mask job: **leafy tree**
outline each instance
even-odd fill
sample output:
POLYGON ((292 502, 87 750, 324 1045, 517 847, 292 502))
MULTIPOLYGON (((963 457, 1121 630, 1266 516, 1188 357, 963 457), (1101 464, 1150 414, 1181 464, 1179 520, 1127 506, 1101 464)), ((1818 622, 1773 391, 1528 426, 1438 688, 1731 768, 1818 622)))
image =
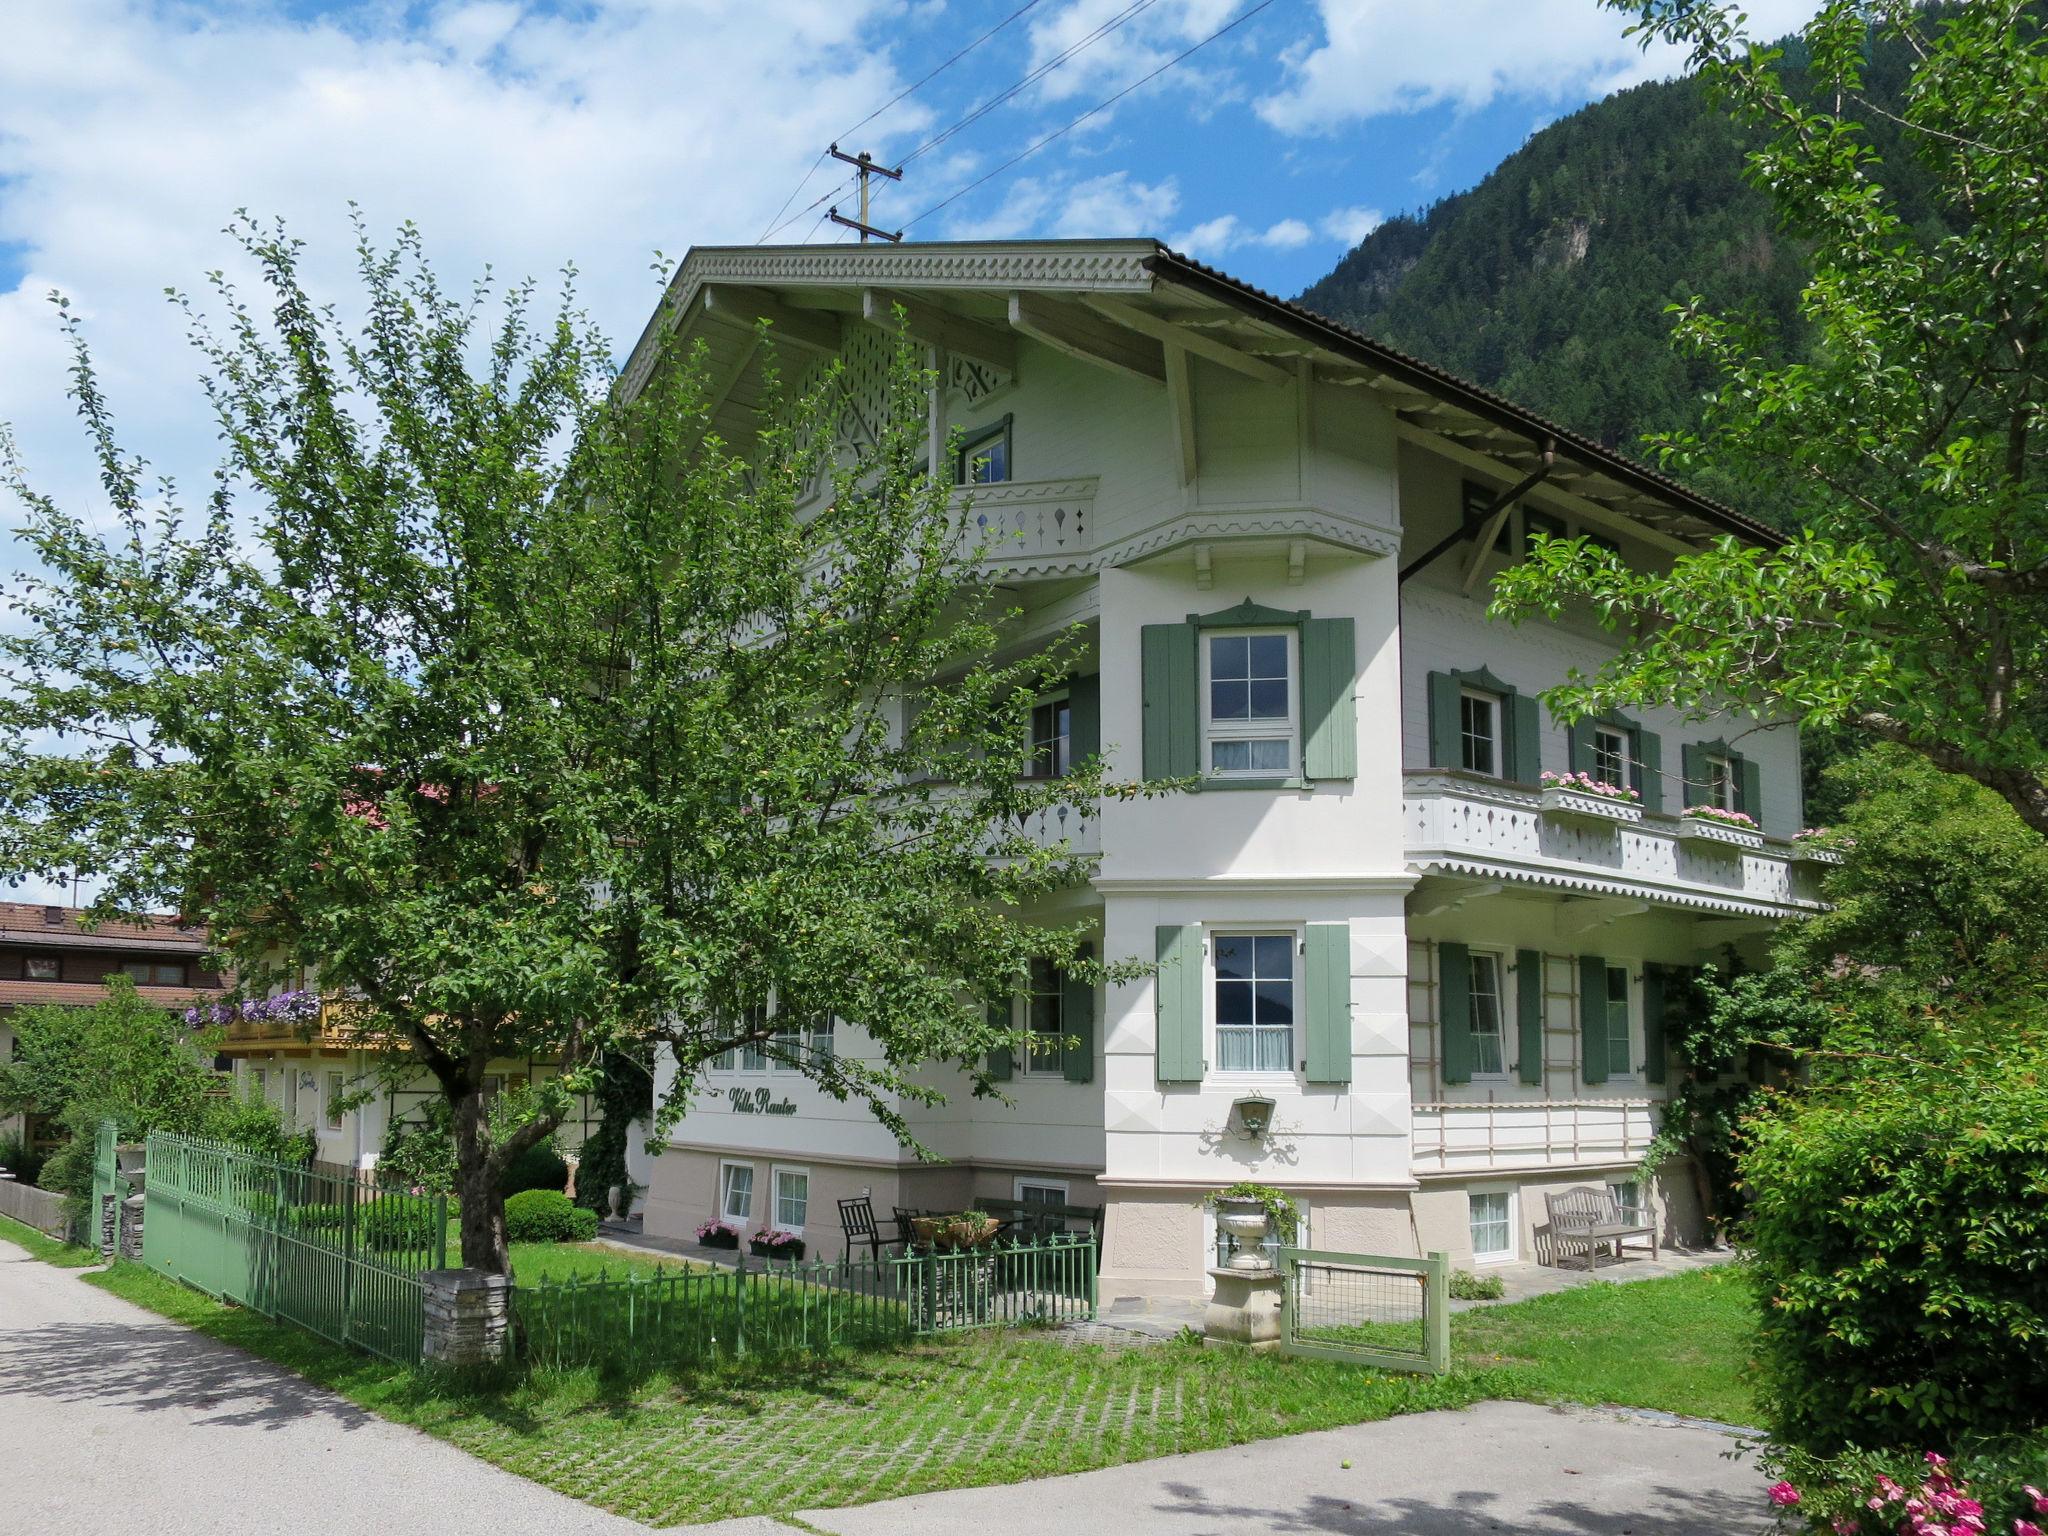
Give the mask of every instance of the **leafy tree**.
POLYGON ((2048 50, 2035 8, 2019 0, 1979 0, 1927 12, 1903 0, 1830 0, 1804 31, 1814 95, 1788 91, 1776 50, 1747 41, 1732 8, 1686 0, 1610 0, 1638 14, 1640 34, 1688 47, 1714 98, 1762 135, 1746 173, 1771 199, 1785 231, 1810 245, 1812 274, 1798 305, 1816 345, 1808 358, 1787 364, 1771 326, 1714 313, 1697 298, 1676 306, 1678 341, 1721 375, 1702 430, 1651 439, 1674 468, 1726 461, 1783 483, 1796 501, 1800 530, 1778 550, 1724 543, 1677 559, 1670 571, 1632 571, 1584 542, 1551 542, 1497 586, 1496 610, 1517 617, 1583 601, 1627 640, 1612 662, 1549 695, 1564 716, 1610 705, 1654 703, 1711 712, 1728 703, 1900 744, 2001 794, 2038 835, 2048 827, 2048 511, 2042 339, 2048 309, 2048 50), (1872 38, 1905 45, 1914 60, 1895 114, 1865 89, 1872 38), (1894 187, 1917 177, 1930 187, 1937 217, 1916 224, 1902 209, 1894 187), (1897 128, 1895 152, 1879 153, 1867 122, 1897 128))
POLYGON ((465 1264, 507 1269, 500 1175, 556 1126, 608 1047, 671 1049, 680 1067, 663 1118, 682 1113, 704 1061, 750 1041, 909 1138, 900 1105, 938 1099, 916 1069, 950 1058, 985 1092, 984 1053, 1001 1038, 980 1000, 1008 992, 1034 956, 1077 965, 1082 931, 1016 915, 1084 874, 1080 858, 1017 831, 1037 811, 1069 801, 1089 815, 1102 786, 1094 763, 1059 782, 1028 779, 1030 697, 1074 665, 1071 638, 1011 662, 990 661, 1006 612, 974 580, 968 516, 927 473, 926 378, 900 346, 880 413, 855 409, 831 371, 816 390, 785 391, 770 370, 753 443, 729 445, 715 431, 702 354, 665 344, 644 386, 623 389, 566 276, 555 313, 539 315, 533 284, 452 296, 435 278, 409 225, 388 251, 357 235, 366 319, 351 332, 300 283, 298 242, 240 221, 233 230, 266 289, 260 306, 216 275, 221 328, 185 299, 226 453, 202 510, 125 454, 82 341, 73 385, 119 531, 106 539, 10 471, 40 566, 12 594, 23 624, 0 644, 14 692, 0 707, 0 866, 95 876, 108 907, 175 901, 209 926, 255 988, 307 966, 385 1062, 429 1073, 453 1116, 465 1264), (503 1057, 559 1061, 566 1073, 519 1124, 493 1127, 482 1090, 487 1066, 503 1057), (807 1050, 781 1021, 854 1021, 880 1054, 807 1050))

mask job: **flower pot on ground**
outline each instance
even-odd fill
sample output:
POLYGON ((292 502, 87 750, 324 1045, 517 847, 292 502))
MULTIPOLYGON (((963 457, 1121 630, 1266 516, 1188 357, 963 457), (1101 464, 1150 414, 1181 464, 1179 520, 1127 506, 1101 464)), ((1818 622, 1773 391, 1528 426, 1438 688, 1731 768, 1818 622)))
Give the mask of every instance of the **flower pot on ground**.
POLYGON ((703 1246, 717 1249, 736 1250, 741 1236, 739 1229, 717 1220, 703 1222, 696 1230, 696 1239, 703 1246))
POLYGON ((966 1212, 953 1215, 914 1218, 911 1226, 916 1247, 936 1252, 963 1252, 982 1248, 993 1244, 1000 1230, 1000 1223, 995 1217, 979 1212, 966 1212))
POLYGON ((805 1245, 802 1239, 792 1234, 763 1230, 752 1235, 749 1240, 749 1251, 754 1256, 783 1261, 801 1260, 805 1254, 805 1245))

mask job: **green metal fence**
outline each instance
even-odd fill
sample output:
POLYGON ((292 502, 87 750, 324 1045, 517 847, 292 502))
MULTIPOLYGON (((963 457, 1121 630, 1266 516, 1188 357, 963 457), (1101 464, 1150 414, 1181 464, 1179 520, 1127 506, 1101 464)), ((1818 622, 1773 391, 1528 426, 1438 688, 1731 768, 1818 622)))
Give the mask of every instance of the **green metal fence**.
POLYGON ((446 1200, 365 1185, 350 1177, 275 1162, 224 1144, 157 1132, 149 1137, 143 1261, 168 1277, 326 1337, 407 1364, 419 1361, 424 1307, 419 1272, 446 1265, 446 1200))
POLYGON ((988 1327, 1090 1320, 1097 1310, 1093 1239, 1055 1237, 1045 1242, 952 1253, 916 1253, 880 1259, 751 1264, 742 1256, 736 1269, 680 1269, 514 1288, 512 1305, 522 1359, 537 1368, 691 1368, 717 1360, 893 1346, 921 1336, 988 1327))
POLYGON ((1282 1247, 1276 1251, 1283 1277, 1281 1349, 1291 1355, 1346 1361, 1378 1368, 1441 1374, 1449 1369, 1448 1255, 1436 1251, 1423 1258, 1370 1255, 1282 1247))

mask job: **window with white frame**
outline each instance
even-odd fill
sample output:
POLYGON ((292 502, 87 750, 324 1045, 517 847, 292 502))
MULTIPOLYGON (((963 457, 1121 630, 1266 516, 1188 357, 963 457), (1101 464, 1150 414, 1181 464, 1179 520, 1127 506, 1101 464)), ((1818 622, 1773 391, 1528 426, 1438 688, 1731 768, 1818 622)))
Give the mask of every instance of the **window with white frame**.
POLYGON ((1504 1075, 1506 1071, 1502 999, 1503 995, 1501 956, 1492 953, 1474 952, 1468 956, 1469 977, 1470 1031, 1472 1050, 1471 1074, 1475 1077, 1504 1075))
POLYGON ((1024 1054, 1023 1069, 1030 1074, 1060 1076, 1063 1071, 1063 1050, 1065 1035, 1063 1012, 1063 978, 1051 961, 1042 957, 1031 960, 1027 976, 1027 989, 1022 1001, 1024 1016, 1022 1039, 1024 1054))
POLYGON ((812 1016, 808 1021, 807 1040, 810 1055, 815 1059, 828 1060, 834 1056, 835 1047, 834 1018, 830 1013, 812 1016))
POLYGON ((1219 933, 1213 940, 1216 1059, 1220 1071, 1277 1073, 1293 1071, 1297 982, 1295 970, 1296 937, 1291 933, 1219 933))
POLYGON ((1072 767, 1071 743, 1072 739, 1071 703, 1068 694, 1063 693, 1040 700, 1033 707, 1031 721, 1031 755, 1027 776, 1036 779, 1062 778, 1072 767))
POLYGON ((771 1225, 775 1230, 797 1234, 804 1230, 808 1200, 808 1171, 804 1169, 777 1167, 773 1171, 773 1208, 771 1225))
POLYGON ((768 1043, 767 1054, 776 1071, 799 1071, 805 1033, 802 1020, 789 1012, 778 1012, 775 1018, 776 1027, 768 1043))
POLYGON ((1022 1204, 1044 1206, 1062 1206, 1068 1203, 1069 1187, 1067 1183, 1020 1175, 1014 1182, 1014 1198, 1022 1204))
POLYGON ((1633 1069, 1633 1055, 1629 972, 1627 966, 1609 966, 1605 968, 1606 988, 1607 1057, 1609 1078, 1631 1076, 1633 1069))
POLYGON ((331 1072, 326 1073, 326 1123, 329 1130, 339 1131, 343 1125, 343 1100, 345 1096, 345 1078, 343 1072, 331 1072))
POLYGON ((719 1208, 721 1219, 734 1224, 743 1224, 749 1221, 752 1214, 754 1169, 750 1163, 723 1162, 720 1168, 720 1185, 719 1208))
POLYGON ((1632 1180, 1624 1182, 1610 1182, 1607 1187, 1611 1198, 1624 1219, 1633 1222, 1641 1220, 1643 1211, 1642 1191, 1639 1182, 1632 1180))
POLYGON ((1629 738, 1627 732, 1617 727, 1597 725, 1592 730, 1591 765, 1593 777, 1601 782, 1625 789, 1631 787, 1629 738))
POLYGON ((1293 773, 1298 769, 1296 690, 1294 685, 1295 639, 1292 630, 1208 631, 1203 650, 1203 718, 1207 772, 1213 777, 1268 777, 1293 773))
POLYGON ((1480 690, 1467 688, 1460 693, 1460 743, 1461 765, 1466 771, 1491 776, 1501 776, 1503 757, 1500 738, 1501 700, 1497 695, 1480 690))
POLYGON ((1515 1256, 1516 1248, 1513 1229, 1513 1197, 1510 1191, 1469 1191, 1469 1227, 1474 1260, 1480 1262, 1509 1260, 1515 1256))
POLYGON ((1705 776, 1703 803, 1730 812, 1738 810, 1739 776, 1731 759, 1724 755, 1708 754, 1703 763, 1705 776))
POLYGON ((1006 416, 999 422, 987 427, 973 430, 963 437, 956 461, 956 482, 963 485, 978 485, 1008 482, 1011 478, 1011 418, 1006 416))

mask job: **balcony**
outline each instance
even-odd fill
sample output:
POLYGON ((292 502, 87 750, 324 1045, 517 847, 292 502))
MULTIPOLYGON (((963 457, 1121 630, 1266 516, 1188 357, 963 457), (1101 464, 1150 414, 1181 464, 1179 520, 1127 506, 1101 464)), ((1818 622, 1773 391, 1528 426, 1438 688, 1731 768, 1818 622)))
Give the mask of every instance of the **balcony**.
POLYGON ((1817 865, 1799 857, 1791 844, 1761 838, 1757 847, 1700 846, 1680 817, 1647 813, 1629 822, 1546 812, 1539 792, 1464 773, 1428 769, 1404 774, 1403 831, 1407 863, 1420 873, 1551 887, 1563 893, 1627 899, 1730 916, 1778 918, 1819 909, 1817 865))
POLYGON ((316 1019, 309 1023, 283 1019, 238 1018, 224 1025, 223 1053, 234 1055, 272 1050, 308 1047, 329 1050, 349 1050, 369 1043, 369 1035, 360 1022, 362 1004, 343 999, 322 1001, 316 1019))
POLYGON ((1051 481, 1019 481, 977 486, 956 491, 956 504, 969 508, 969 540, 983 545, 981 565, 986 570, 1010 580, 1082 575, 1094 568, 1093 506, 1098 482, 1095 477, 1051 481))
POLYGON ((1640 1159, 1656 1132, 1656 1105, 1651 1101, 1626 1098, 1486 1103, 1420 1103, 1413 1107, 1413 1167, 1416 1174, 1429 1174, 1631 1163, 1640 1159))

